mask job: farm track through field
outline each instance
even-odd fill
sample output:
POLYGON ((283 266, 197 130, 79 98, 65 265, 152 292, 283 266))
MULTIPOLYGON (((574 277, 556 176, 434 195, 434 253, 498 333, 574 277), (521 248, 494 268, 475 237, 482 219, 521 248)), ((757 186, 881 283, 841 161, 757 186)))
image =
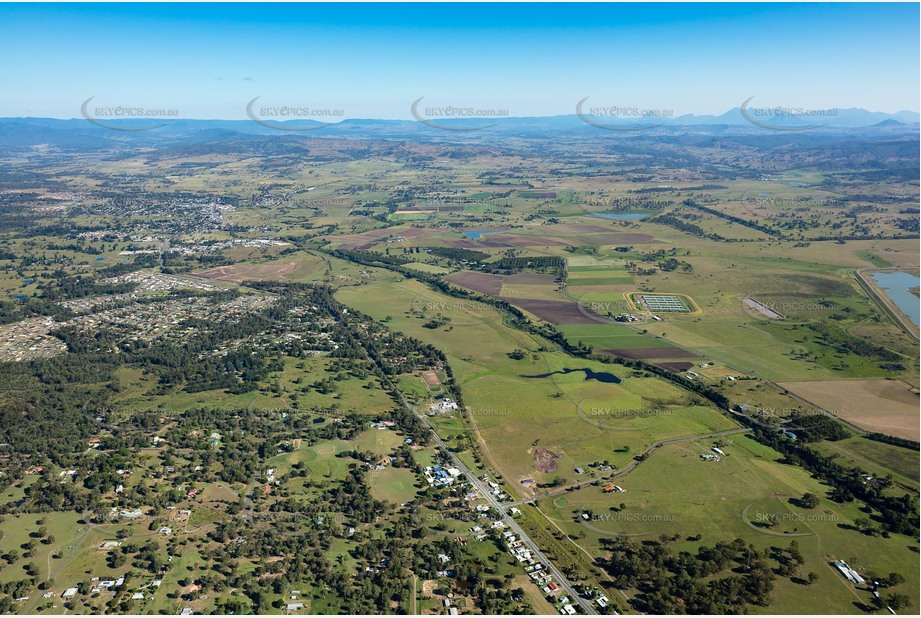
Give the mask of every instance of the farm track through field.
POLYGON ((507 478, 497 460, 490 449, 486 440, 482 436, 476 422, 474 413, 471 413, 467 416, 469 417, 473 432, 476 440, 482 448, 487 459, 494 469, 499 471, 503 478, 507 478))
POLYGON ((55 552, 49 551, 47 558, 48 579, 50 580, 55 578, 55 577, 60 571, 72 558, 77 552, 85 539, 93 527, 88 525, 86 529, 82 534, 78 531, 73 538, 78 540, 71 541, 70 547, 73 548, 60 564, 58 564, 53 573, 52 571, 51 562, 51 555, 55 552))

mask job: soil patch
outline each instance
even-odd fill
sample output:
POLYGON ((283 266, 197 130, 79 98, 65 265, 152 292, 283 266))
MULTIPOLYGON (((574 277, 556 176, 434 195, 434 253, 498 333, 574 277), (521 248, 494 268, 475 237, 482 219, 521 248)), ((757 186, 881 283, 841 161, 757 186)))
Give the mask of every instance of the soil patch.
POLYGON ((445 280, 449 282, 489 296, 497 297, 500 293, 503 282, 503 277, 497 275, 493 275, 482 273, 465 271, 445 277, 445 280))
POLYGON ((643 360, 648 359, 661 359, 694 358, 699 355, 683 349, 675 347, 664 347, 662 348, 645 348, 613 349, 599 350, 599 353, 617 357, 643 360))
POLYGON ((502 299, 548 322, 561 325, 580 324, 593 324, 609 322, 606 318, 572 301, 562 301, 509 297, 499 297, 502 299))
POLYGON ((437 374, 435 371, 422 371, 422 377, 426 383, 430 386, 437 386, 441 384, 437 374))
POLYGON ((694 364, 690 362, 674 361, 676 362, 657 362, 652 364, 674 373, 678 373, 686 371, 692 368, 694 364))
POLYGON ((534 450, 532 462, 535 469, 543 473, 551 473, 556 472, 558 467, 557 460, 561 458, 561 455, 542 447, 539 447, 534 450))

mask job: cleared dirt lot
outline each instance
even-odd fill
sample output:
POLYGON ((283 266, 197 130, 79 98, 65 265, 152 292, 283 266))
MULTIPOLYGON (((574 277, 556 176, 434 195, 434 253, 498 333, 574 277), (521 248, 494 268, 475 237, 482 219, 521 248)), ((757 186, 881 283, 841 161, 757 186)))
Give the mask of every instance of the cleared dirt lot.
POLYGON ((189 274, 194 276, 212 280, 230 282, 239 284, 245 281, 272 280, 287 281, 287 276, 300 267, 301 261, 294 261, 265 263, 259 264, 238 264, 217 267, 189 274))
POLYGON ((563 456, 544 448, 538 447, 533 451, 532 462, 534 469, 544 473, 551 473, 556 471, 558 467, 557 460, 563 456))
POLYGON ((437 230, 432 229, 414 228, 403 229, 385 228, 386 229, 373 230, 359 233, 335 236, 324 236, 323 239, 333 243, 341 243, 341 246, 348 249, 369 249, 386 238, 399 236, 405 238, 414 238, 437 233, 437 230))
POLYGON ((423 379, 427 384, 429 386, 438 386, 441 384, 436 372, 434 371, 423 371, 421 375, 423 379))
POLYGON ((793 382, 780 383, 782 387, 822 408, 863 429, 918 441, 921 430, 919 419, 919 398, 906 383, 894 380, 849 380, 845 381, 793 382))
POLYGON ((742 303, 748 308, 753 311, 756 311, 771 319, 783 319, 782 315, 759 302, 754 299, 746 297, 742 299, 742 303))

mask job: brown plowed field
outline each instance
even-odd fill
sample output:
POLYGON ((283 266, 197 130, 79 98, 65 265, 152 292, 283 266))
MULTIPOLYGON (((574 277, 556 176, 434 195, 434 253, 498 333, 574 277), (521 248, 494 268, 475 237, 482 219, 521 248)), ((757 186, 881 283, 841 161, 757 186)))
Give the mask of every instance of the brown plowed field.
POLYGON ((465 271, 445 277, 445 280, 452 283, 480 293, 496 297, 500 294, 503 281, 503 277, 497 275, 493 275, 482 273, 465 271))
POLYGON ((692 368, 695 365, 691 362, 676 361, 672 362, 655 362, 654 365, 675 373, 679 373, 692 368))
POLYGON ((675 347, 664 347, 662 348, 642 348, 620 349, 613 349, 599 350, 599 353, 618 357, 643 360, 650 359, 662 359, 695 358, 699 355, 683 349, 675 347))
POLYGON ((595 324, 606 321, 604 317, 585 308, 572 301, 561 301, 537 299, 508 297, 499 297, 502 299, 548 322, 561 325, 580 324, 595 324))

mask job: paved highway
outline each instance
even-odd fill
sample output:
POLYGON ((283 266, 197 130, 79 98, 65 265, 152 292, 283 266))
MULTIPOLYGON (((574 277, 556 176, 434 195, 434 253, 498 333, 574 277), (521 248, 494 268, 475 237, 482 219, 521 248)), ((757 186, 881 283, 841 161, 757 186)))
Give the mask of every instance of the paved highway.
MULTIPOLYGON (((577 593, 574 587, 558 568, 543 553, 537 545, 508 513, 505 506, 490 493, 491 489, 472 473, 468 467, 461 461, 441 438, 426 416, 417 410, 396 387, 366 351, 362 349, 363 355, 367 361, 380 370, 379 377, 389 385, 393 392, 397 393, 403 406, 414 414, 430 432, 435 442, 449 457, 457 469, 461 471, 486 499, 509 529, 519 537, 523 544, 527 546, 537 560, 552 574, 559 585, 567 594, 571 600, 580 606, 585 614, 592 615, 598 615, 589 601, 577 593)), ((341 314, 337 314, 340 321, 345 317, 341 314)))
POLYGON ((543 553, 537 545, 507 512, 507 505, 502 504, 491 492, 491 488, 474 475, 469 469, 454 453, 440 437, 425 415, 421 413, 404 398, 401 392, 400 397, 404 406, 415 414, 430 431, 436 444, 450 457, 454 466, 464 474, 472 484, 482 494, 512 532, 516 534, 532 553, 535 558, 550 572, 561 587, 573 601, 578 603, 586 614, 596 615, 597 613, 589 601, 578 594, 574 587, 557 567, 543 553))

